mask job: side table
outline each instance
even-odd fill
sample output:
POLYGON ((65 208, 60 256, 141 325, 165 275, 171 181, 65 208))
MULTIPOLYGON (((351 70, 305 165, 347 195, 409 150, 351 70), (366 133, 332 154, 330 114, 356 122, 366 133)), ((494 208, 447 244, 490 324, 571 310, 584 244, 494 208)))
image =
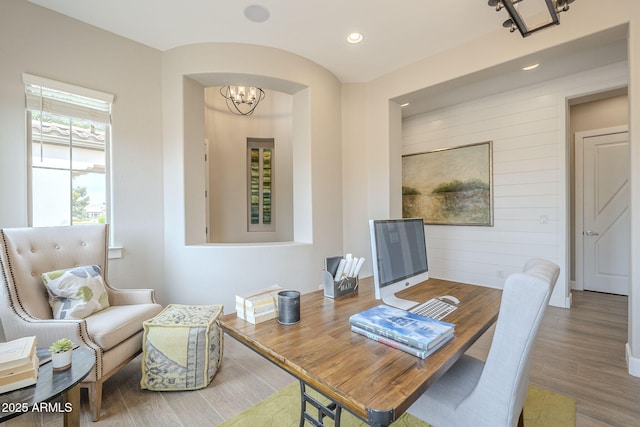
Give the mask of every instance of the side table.
POLYGON ((95 356, 90 350, 83 348, 78 348, 73 351, 72 365, 68 370, 53 372, 50 361, 40 365, 38 373, 38 379, 36 384, 31 386, 5 393, 0 395, 0 423, 28 412, 32 412, 35 406, 37 411, 41 402, 48 402, 63 394, 63 402, 61 406, 54 408, 57 412, 62 412, 64 416, 64 426, 73 427, 79 426, 80 412, 80 392, 79 383, 89 374, 95 363, 95 356))

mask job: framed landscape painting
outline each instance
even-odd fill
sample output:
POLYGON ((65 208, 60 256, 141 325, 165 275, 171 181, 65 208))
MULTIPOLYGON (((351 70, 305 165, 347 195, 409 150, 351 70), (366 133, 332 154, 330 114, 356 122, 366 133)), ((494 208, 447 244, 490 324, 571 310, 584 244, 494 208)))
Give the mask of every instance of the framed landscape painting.
POLYGON ((492 141, 403 156, 402 161, 402 198, 403 218, 422 217, 427 224, 493 226, 492 152, 492 141))

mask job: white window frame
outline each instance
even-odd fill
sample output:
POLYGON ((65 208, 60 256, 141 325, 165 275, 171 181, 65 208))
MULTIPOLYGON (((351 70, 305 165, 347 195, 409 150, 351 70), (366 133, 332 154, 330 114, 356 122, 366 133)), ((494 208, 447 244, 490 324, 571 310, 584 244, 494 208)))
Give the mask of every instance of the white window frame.
POLYGON ((104 124, 106 128, 104 148, 105 158, 105 186, 106 222, 111 224, 111 198, 110 171, 111 167, 110 142, 111 110, 114 98, 112 94, 102 92, 29 74, 23 72, 22 76, 25 87, 25 93, 27 116, 27 125, 28 179, 28 225, 33 226, 32 174, 33 170, 31 147, 32 145, 31 112, 36 111, 49 113, 74 119, 84 119, 104 124))

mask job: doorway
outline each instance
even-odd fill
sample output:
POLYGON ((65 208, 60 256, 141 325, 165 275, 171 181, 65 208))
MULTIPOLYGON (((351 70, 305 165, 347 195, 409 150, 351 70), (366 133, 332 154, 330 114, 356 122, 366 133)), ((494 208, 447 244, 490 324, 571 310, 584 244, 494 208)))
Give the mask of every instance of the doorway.
POLYGON ((571 182, 572 201, 571 276, 572 290, 592 290, 627 295, 629 288, 629 261, 630 257, 629 238, 629 190, 628 177, 629 165, 627 124, 628 120, 628 97, 626 88, 574 99, 569 102, 570 122, 571 182))

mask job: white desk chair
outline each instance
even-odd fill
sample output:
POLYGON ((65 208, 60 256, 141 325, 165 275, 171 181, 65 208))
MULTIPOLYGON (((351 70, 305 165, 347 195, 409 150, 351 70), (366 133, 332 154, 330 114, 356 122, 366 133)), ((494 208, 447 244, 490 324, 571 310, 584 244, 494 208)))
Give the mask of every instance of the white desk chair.
POLYGON ((538 329, 559 274, 559 268, 556 264, 540 259, 532 259, 526 263, 523 273, 512 274, 506 280, 495 332, 486 363, 465 354, 408 409, 409 413, 437 427, 483 426, 492 427, 522 425, 522 412, 527 393, 530 356, 538 329))

